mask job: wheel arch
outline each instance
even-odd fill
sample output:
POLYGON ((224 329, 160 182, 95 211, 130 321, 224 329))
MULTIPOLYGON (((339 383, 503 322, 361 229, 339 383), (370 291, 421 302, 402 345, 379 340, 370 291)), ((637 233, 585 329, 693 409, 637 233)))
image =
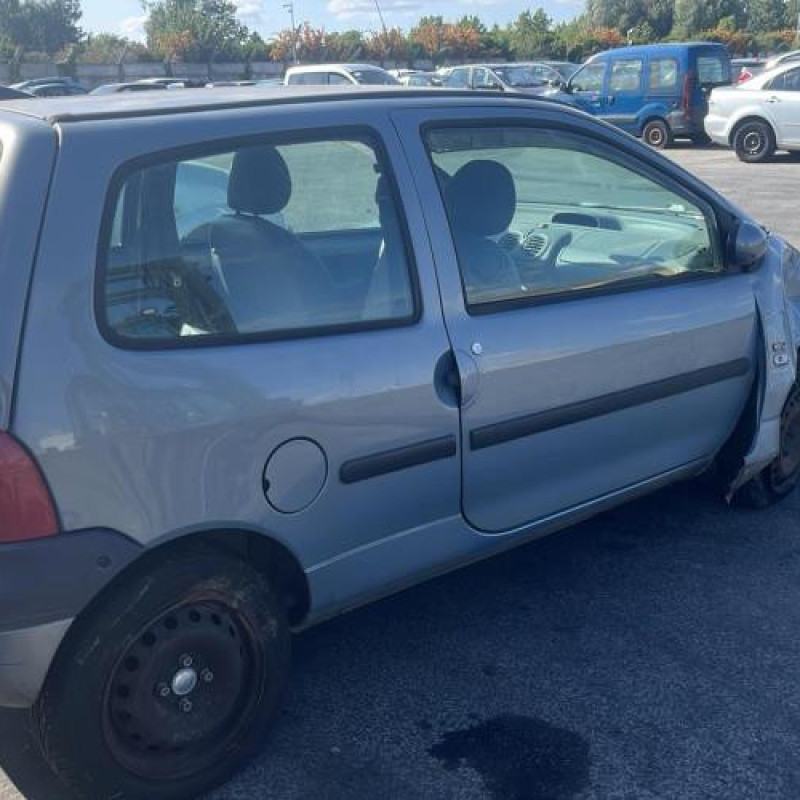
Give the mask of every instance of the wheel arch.
POLYGON ((221 526, 191 530, 162 538, 153 545, 142 550, 141 554, 122 569, 87 605, 78 615, 77 620, 89 613, 103 598, 106 593, 113 590, 132 573, 148 569, 148 565, 165 557, 204 548, 212 548, 235 555, 253 566, 271 582, 285 608, 290 624, 294 626, 301 624, 310 609, 311 598, 309 584, 299 558, 283 543, 275 537, 260 531, 237 526, 221 526))
POLYGON ((663 122, 671 133, 672 129, 665 115, 654 109, 651 109, 643 116, 639 125, 640 136, 643 135, 645 129, 648 124, 655 121, 663 122))
POLYGON ((743 116, 732 125, 728 138, 730 146, 733 147, 736 135, 743 125, 752 122, 757 122, 765 124, 769 127, 776 142, 777 142, 777 134, 774 126, 771 121, 764 116, 754 113, 750 113, 743 116))
POLYGON ((311 599, 310 586, 299 559, 287 546, 274 537, 261 532, 239 527, 219 527, 210 529, 197 530, 169 537, 144 550, 109 581, 87 604, 58 636, 49 665, 42 676, 39 688, 29 699, 32 704, 61 658, 68 644, 103 603, 109 592, 113 592, 119 583, 138 571, 147 569, 148 565, 165 557, 195 550, 212 548, 239 556, 270 580, 285 609, 290 627, 301 626, 310 611, 311 599))

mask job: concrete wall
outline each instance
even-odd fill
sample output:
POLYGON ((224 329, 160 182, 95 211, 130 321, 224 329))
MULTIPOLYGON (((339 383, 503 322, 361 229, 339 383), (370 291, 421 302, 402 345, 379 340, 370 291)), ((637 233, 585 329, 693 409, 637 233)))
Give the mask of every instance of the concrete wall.
MULTIPOLYGON (((92 64, 59 65, 52 63, 23 63, 18 65, 19 78, 15 77, 14 65, 0 62, 0 84, 7 84, 15 81, 71 74, 84 86, 90 90, 104 84, 138 80, 171 75, 175 77, 203 81, 229 81, 250 78, 257 80, 279 79, 289 65, 275 62, 229 63, 198 64, 177 62, 170 65, 154 63, 92 64)), ((421 60, 410 65, 415 69, 426 70, 434 69, 431 61, 421 60)), ((383 66, 388 69, 408 67, 407 63, 384 62, 383 66)))
POLYGON ((55 76, 59 75, 58 67, 54 62, 44 63, 29 63, 23 62, 19 64, 19 80, 28 80, 55 76))

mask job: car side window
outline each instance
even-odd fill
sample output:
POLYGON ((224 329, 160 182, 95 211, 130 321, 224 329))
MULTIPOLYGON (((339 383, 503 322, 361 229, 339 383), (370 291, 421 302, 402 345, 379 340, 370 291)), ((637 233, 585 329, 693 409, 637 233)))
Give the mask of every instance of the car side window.
POLYGON ((620 59, 612 61, 610 74, 608 91, 611 94, 623 92, 635 92, 639 90, 641 86, 643 63, 641 59, 620 59))
POLYGON ((574 75, 570 82, 571 87, 573 91, 582 92, 602 92, 606 67, 606 63, 597 63, 585 66, 574 75))
POLYGON ((349 85, 352 83, 345 77, 337 73, 328 73, 328 83, 331 85, 349 85))
POLYGON ((772 89, 796 92, 800 92, 800 68, 796 69, 793 69, 784 73, 775 80, 782 78, 782 85, 777 86, 773 83, 772 89))
POLYGON ((326 139, 265 140, 227 150, 215 146, 205 155, 157 160, 125 171, 112 190, 105 228, 107 232, 98 280, 98 316, 114 342, 123 346, 179 346, 191 343, 246 340, 250 338, 306 335, 387 325, 410 324, 416 319, 417 307, 410 253, 392 176, 379 147, 369 136, 326 139))
POLYGON ((469 73, 467 69, 455 69, 445 81, 446 86, 454 88, 467 88, 469 85, 469 73))
POLYGON ((649 66, 649 78, 648 85, 651 92, 668 92, 677 88, 679 70, 677 60, 672 58, 653 59, 649 66))
POLYGON ((686 196, 627 165, 611 149, 576 134, 518 126, 435 129, 427 133, 427 146, 437 173, 459 263, 468 307, 475 308, 500 301, 550 298, 582 292, 665 284, 691 276, 714 275, 722 270, 715 248, 715 229, 702 209, 686 196))

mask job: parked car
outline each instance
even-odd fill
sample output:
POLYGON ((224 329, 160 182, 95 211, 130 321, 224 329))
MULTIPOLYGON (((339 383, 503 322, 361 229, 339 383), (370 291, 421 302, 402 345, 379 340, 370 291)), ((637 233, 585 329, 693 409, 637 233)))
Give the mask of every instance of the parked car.
POLYGON ((50 762, 82 798, 161 800, 197 797, 260 749, 285 693, 292 631, 442 572, 499 552, 713 466, 727 496, 762 507, 788 496, 798 481, 800 412, 796 359, 800 342, 800 254, 680 167, 609 125, 560 104, 483 92, 415 91, 371 87, 340 97, 293 89, 119 96, 9 102, 0 111, 0 224, 5 232, 0 275, 0 706, 33 707, 33 730, 50 762))
POLYGON ((420 87, 441 86, 441 80, 438 74, 434 72, 415 71, 401 76, 398 80, 402 85, 410 87, 420 87))
POLYGON ((560 85, 570 76, 564 77, 565 73, 575 71, 558 61, 563 72, 550 64, 542 62, 527 63, 519 62, 504 64, 481 64, 455 67, 443 81, 442 85, 452 88, 488 89, 521 94, 539 94, 549 90, 555 85, 560 85))
POLYGON ((123 83, 118 83, 101 85, 90 92, 91 95, 101 95, 139 92, 156 91, 163 91, 167 89, 167 85, 160 83, 125 82, 123 83))
POLYGON ((732 84, 738 84, 743 83, 762 73, 766 67, 766 60, 758 58, 738 58, 731 61, 732 84))
POLYGON ((313 65, 292 66, 287 70, 284 81, 286 85, 398 85, 399 81, 385 70, 374 65, 356 64, 323 64, 313 65))
POLYGON ((31 93, 3 86, 0 86, 0 101, 15 99, 24 99, 34 97, 31 93))
POLYGON ((669 147, 675 137, 685 137, 699 143, 707 141, 703 121, 708 109, 707 98, 712 88, 731 84, 730 58, 724 45, 710 43, 648 45, 615 49, 594 56, 569 80, 562 91, 552 93, 553 97, 572 104, 601 118, 646 141, 651 146, 658 149, 669 147))
POLYGON ((786 64, 800 61, 800 50, 794 50, 772 56, 770 59, 768 59, 765 65, 765 71, 770 71, 778 67, 786 64))
POLYGON ((762 162, 771 158, 777 150, 800 151, 800 63, 790 61, 737 87, 719 88, 712 91, 709 114, 705 123, 708 134, 715 143, 733 148, 740 160, 751 163, 762 162))
POLYGON ((75 84, 61 82, 52 84, 38 84, 27 89, 26 92, 36 97, 64 97, 85 95, 88 94, 87 90, 80 86, 75 84))
POLYGON ((71 77, 51 76, 42 78, 27 80, 10 85, 10 88, 23 91, 27 91, 38 86, 60 84, 81 88, 79 83, 71 77))

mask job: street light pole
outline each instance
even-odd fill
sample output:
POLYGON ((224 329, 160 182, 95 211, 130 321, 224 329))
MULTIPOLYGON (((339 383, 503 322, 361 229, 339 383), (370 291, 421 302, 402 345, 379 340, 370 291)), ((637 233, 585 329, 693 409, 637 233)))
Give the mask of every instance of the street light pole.
POLYGON ((293 1, 283 4, 283 8, 289 11, 291 21, 292 37, 292 47, 293 63, 298 64, 297 41, 297 29, 295 20, 294 5, 293 1))
POLYGON ((374 0, 375 5, 380 21, 382 28, 383 33, 385 38, 387 35, 387 28, 380 5, 378 0, 374 0))

